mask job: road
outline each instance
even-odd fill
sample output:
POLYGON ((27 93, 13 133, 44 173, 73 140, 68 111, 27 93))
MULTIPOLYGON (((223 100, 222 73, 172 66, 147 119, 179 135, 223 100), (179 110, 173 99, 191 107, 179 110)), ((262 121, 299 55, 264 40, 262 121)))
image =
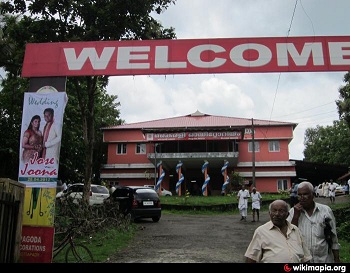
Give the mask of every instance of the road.
MULTIPOLYGON (((163 214, 159 222, 155 223, 147 219, 137 223, 139 230, 136 236, 128 248, 110 258, 109 262, 118 263, 240 263, 244 262, 244 254, 256 227, 268 221, 269 217, 267 212, 261 212, 260 218, 260 222, 251 222, 252 218, 249 214, 247 222, 240 221, 240 215, 185 215, 163 214)), ((348 196, 337 196, 336 202, 348 202, 348 196)), ((315 198, 316 202, 330 204, 329 198, 315 198)))

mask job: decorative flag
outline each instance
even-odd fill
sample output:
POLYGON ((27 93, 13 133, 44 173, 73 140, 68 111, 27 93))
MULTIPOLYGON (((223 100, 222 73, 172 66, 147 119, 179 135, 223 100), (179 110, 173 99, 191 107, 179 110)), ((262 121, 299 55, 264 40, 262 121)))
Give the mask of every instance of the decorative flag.
POLYGON ((179 188, 184 180, 184 176, 185 175, 181 174, 181 178, 179 180, 176 184, 176 193, 180 192, 179 191, 179 188))
MULTIPOLYGON (((225 174, 226 176, 227 174, 227 168, 229 163, 226 159, 224 162, 224 166, 221 168, 221 172, 224 177, 225 180, 225 174)), ((226 181, 224 181, 222 188, 222 193, 225 193, 226 188, 229 183, 229 177, 227 176, 226 179, 226 181)))
POLYGON ((176 172, 178 173, 180 168, 181 168, 183 164, 180 160, 179 162, 176 166, 176 172))
POLYGON ((202 187, 202 193, 204 196, 205 192, 205 191, 210 180, 210 176, 208 175, 207 174, 207 178, 206 178, 204 183, 202 187))
POLYGON ((224 192, 225 191, 227 186, 229 183, 229 178, 227 175, 227 178, 222 187, 222 192, 224 192))
POLYGON ((163 169, 161 175, 159 178, 155 187, 155 189, 158 193, 158 191, 160 187, 160 185, 165 175, 165 171, 163 169))
POLYGON ((202 173, 204 173, 207 168, 209 164, 208 160, 207 162, 206 160, 202 167, 202 173))
POLYGON ((229 162, 225 160, 224 162, 225 162, 223 167, 221 168, 221 172, 224 177, 225 173, 225 172, 228 166, 229 162))
POLYGON ((202 194, 205 195, 206 195, 206 189, 208 184, 210 180, 210 178, 206 171, 209 164, 209 162, 208 161, 204 161, 204 164, 202 166, 202 172, 205 176, 205 180, 202 187, 202 194))

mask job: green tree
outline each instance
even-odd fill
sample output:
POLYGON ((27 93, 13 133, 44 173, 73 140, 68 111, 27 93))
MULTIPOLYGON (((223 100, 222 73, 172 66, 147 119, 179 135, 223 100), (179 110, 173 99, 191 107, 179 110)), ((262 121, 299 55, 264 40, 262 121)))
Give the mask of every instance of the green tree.
POLYGON ((345 85, 339 89, 339 95, 340 99, 336 101, 336 104, 338 108, 338 111, 340 119, 345 120, 349 127, 350 125, 350 72, 349 72, 345 74, 344 79, 345 85))
POLYGON ((324 163, 333 164, 345 164, 350 165, 350 129, 345 122, 341 120, 342 121, 334 121, 332 126, 316 126, 316 128, 309 128, 305 131, 304 142, 305 148, 304 153, 305 161, 324 163))
POLYGON ((339 100, 336 100, 340 121, 334 121, 332 126, 316 126, 316 128, 309 128, 305 131, 304 142, 305 147, 304 152, 305 161, 334 164, 344 164, 350 166, 350 145, 349 147, 350 136, 350 71, 344 75, 345 85, 339 88, 339 100))
MULTIPOLYGON (((15 64, 22 64, 26 43, 83 41, 150 39, 175 39, 174 28, 163 28, 161 24, 152 17, 152 13, 160 13, 166 10, 175 0, 101 0, 97 1, 83 0, 59 0, 55 1, 39 0, 28 1, 22 0, 5 1, 0 2, 0 13, 19 18, 16 24, 5 25, 2 29, 8 31, 8 37, 17 42, 15 64)), ((68 156, 62 171, 78 172, 80 168, 75 165, 81 161, 84 166, 83 180, 85 184, 84 193, 84 199, 88 201, 88 193, 93 176, 94 148, 101 148, 95 141, 100 138, 96 136, 96 115, 99 105, 104 112, 102 99, 108 97, 105 91, 108 83, 108 76, 90 76, 88 77, 71 77, 67 79, 67 92, 70 98, 69 104, 75 100, 77 109, 68 108, 65 117, 66 121, 63 126, 70 122, 76 126, 80 120, 80 125, 63 135, 61 151, 62 155, 68 156), (73 143, 82 149, 78 151, 71 147, 73 143), (70 149, 70 154, 66 154, 65 149, 70 149), (74 136, 82 142, 78 144, 74 136), (81 128, 80 135, 76 128, 81 128), (68 142, 64 143, 64 139, 69 138, 68 142)), ((119 111, 114 110, 111 114, 119 118, 119 111)), ((111 97, 109 102, 116 106, 113 98, 111 97)), ((22 95, 28 82, 23 87, 20 91, 22 95)), ((110 125, 120 122, 115 120, 110 125)), ((65 132, 70 129, 64 127, 65 132)))

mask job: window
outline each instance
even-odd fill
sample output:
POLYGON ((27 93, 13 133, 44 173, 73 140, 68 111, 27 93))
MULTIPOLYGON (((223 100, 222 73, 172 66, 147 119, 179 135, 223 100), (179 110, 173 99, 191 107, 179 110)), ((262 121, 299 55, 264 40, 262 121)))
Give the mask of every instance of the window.
POLYGON ((117 154, 126 154, 127 149, 126 148, 126 144, 122 143, 119 143, 117 146, 117 154))
MULTIPOLYGON (((255 152, 259 152, 260 150, 260 146, 259 142, 255 141, 254 142, 255 152)), ((248 152, 253 152, 253 143, 252 141, 248 143, 248 152)))
POLYGON ((146 154, 146 144, 144 143, 137 143, 136 146, 136 154, 146 154))
POLYGON ((287 190, 288 188, 288 180, 286 179, 278 179, 277 182, 278 190, 287 190))
POLYGON ((280 150, 280 145, 279 141, 269 141, 269 152, 279 152, 280 150))

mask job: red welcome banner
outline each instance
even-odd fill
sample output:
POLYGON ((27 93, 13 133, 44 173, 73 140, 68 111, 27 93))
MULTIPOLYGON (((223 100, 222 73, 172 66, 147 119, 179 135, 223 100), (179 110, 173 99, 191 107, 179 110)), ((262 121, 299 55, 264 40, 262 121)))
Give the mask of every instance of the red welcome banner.
POLYGON ((27 44, 22 73, 22 77, 76 76, 99 75, 141 75, 174 74, 235 73, 289 72, 350 71, 350 36, 311 36, 309 37, 279 37, 196 39, 170 40, 150 40, 71 42, 27 44))

